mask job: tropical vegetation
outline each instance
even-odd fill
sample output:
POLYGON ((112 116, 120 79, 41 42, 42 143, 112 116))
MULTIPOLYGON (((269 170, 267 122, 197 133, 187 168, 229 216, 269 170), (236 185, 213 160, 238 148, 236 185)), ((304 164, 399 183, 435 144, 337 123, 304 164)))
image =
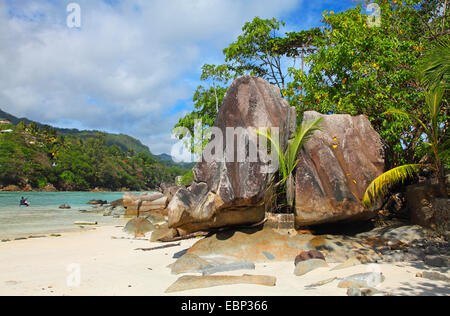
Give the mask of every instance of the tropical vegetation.
POLYGON ((432 164, 408 164, 400 166, 388 171, 377 178, 370 184, 366 191, 363 201, 366 206, 369 206, 379 197, 387 193, 390 187, 407 179, 414 176, 421 169, 428 168, 434 171, 439 184, 440 194, 443 197, 448 197, 448 194, 445 171, 445 166, 449 164, 449 151, 447 130, 442 128, 446 126, 440 122, 439 118, 442 114, 442 108, 441 104, 445 91, 448 90, 449 64, 450 60, 439 56, 446 56, 450 59, 450 49, 447 43, 439 43, 439 45, 426 56, 422 64, 422 69, 419 74, 425 87, 425 99, 427 107, 429 124, 424 123, 419 117, 412 113, 408 113, 399 109, 391 109, 384 114, 404 116, 420 125, 424 133, 423 137, 426 141, 431 158, 426 159, 432 161, 432 164))
MULTIPOLYGON (((282 32, 286 25, 283 21, 256 17, 245 24, 236 40, 223 50, 224 65, 203 68, 202 78, 205 78, 205 70, 218 68, 228 70, 222 80, 216 80, 222 85, 211 85, 207 88, 199 87, 194 96, 195 109, 178 122, 177 127, 185 127, 194 132, 195 119, 202 119, 202 129, 206 130, 212 125, 230 80, 243 74, 259 76, 280 88, 280 93, 297 111, 297 120, 300 126, 304 111, 313 110, 323 114, 346 114, 367 116, 375 130, 380 134, 384 147, 387 172, 371 184, 364 199, 367 206, 378 196, 388 193, 393 185, 409 178, 420 170, 427 170, 439 179, 442 195, 447 195, 446 175, 449 169, 448 106, 449 63, 450 57, 448 46, 450 29, 447 17, 447 1, 435 0, 377 0, 373 1, 360 1, 352 8, 341 12, 323 11, 321 25, 305 30, 296 30, 288 26, 291 32, 282 32), (376 24, 366 10, 368 4, 376 5, 379 9, 376 24)), ((281 164, 279 184, 287 184, 289 171, 296 160, 291 160, 288 167, 281 164)), ((292 199, 288 198, 287 204, 291 205, 292 199)))
POLYGON ((132 150, 124 150, 116 144, 107 145, 107 134, 97 132, 87 137, 81 137, 70 135, 62 136, 53 128, 32 123, 19 122, 18 125, 2 125, 1 129, 6 132, 0 133, 0 186, 15 185, 21 187, 30 186, 35 189, 42 189, 51 185, 59 190, 73 190, 82 191, 97 188, 112 190, 118 190, 124 188, 132 190, 144 190, 158 187, 161 182, 173 182, 175 177, 185 173, 186 169, 166 166, 144 152, 137 153, 132 150))
POLYGON ((283 146, 277 137, 272 137, 269 130, 258 130, 256 133, 263 136, 270 141, 270 149, 275 151, 278 158, 279 171, 272 175, 271 180, 268 186, 268 190, 272 193, 272 201, 274 210, 277 210, 291 212, 294 206, 295 196, 295 181, 293 173, 299 161, 299 154, 300 150, 313 133, 319 128, 322 117, 304 123, 296 131, 293 139, 286 144, 286 150, 283 150, 283 146))

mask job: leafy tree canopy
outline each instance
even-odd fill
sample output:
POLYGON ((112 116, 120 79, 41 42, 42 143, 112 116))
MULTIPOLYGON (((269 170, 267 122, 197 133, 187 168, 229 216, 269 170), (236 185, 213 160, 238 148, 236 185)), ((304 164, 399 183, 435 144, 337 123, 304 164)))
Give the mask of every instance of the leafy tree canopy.
MULTIPOLYGON (((299 116, 306 110, 315 110, 322 113, 342 113, 354 115, 363 114, 367 115, 373 126, 380 134, 386 146, 390 165, 420 160, 423 155, 423 127, 406 117, 388 117, 382 114, 393 107, 416 115, 426 120, 426 108, 423 87, 418 79, 418 61, 434 44, 440 35, 436 35, 442 30, 443 16, 440 7, 442 2, 432 0, 419 2, 415 0, 393 1, 380 0, 375 2, 380 6, 380 26, 370 26, 367 15, 361 5, 338 14, 325 11, 323 15, 323 26, 319 35, 313 37, 309 43, 315 49, 310 51, 305 60, 309 68, 307 72, 294 68, 289 69, 293 79, 285 93, 291 104, 297 107, 299 116)), ((442 116, 441 123, 447 124, 442 116)), ((296 35, 292 33, 288 38, 296 35)))
MULTIPOLYGON (((414 115, 422 120, 428 127, 430 123, 425 100, 425 90, 434 82, 448 82, 448 46, 449 26, 446 17, 446 4, 439 0, 376 0, 372 1, 362 1, 353 8, 339 13, 324 10, 321 27, 281 34, 281 29, 285 24, 280 20, 255 18, 243 26, 242 33, 236 40, 223 50, 226 67, 235 77, 245 73, 259 76, 280 87, 283 95, 297 110, 299 123, 305 110, 314 110, 324 114, 337 114, 366 115, 385 144, 388 167, 394 167, 406 163, 417 163, 427 159, 427 138, 423 126, 409 117, 384 115, 391 109, 398 109, 414 115), (379 6, 379 24, 373 22, 365 8, 370 2, 379 6), (435 51, 436 46, 442 47, 440 51, 435 51), (422 66, 427 62, 428 68, 422 66)), ((187 127, 194 132, 194 119, 202 119, 204 129, 213 124, 217 111, 217 99, 221 103, 226 90, 227 80, 222 80, 220 86, 199 87, 194 96, 195 110, 180 120, 177 126, 187 127)), ((438 114, 437 122, 440 134, 445 134, 448 129, 448 92, 443 97, 443 111, 438 114)), ((215 69, 204 65, 202 79, 209 77, 206 69, 215 69)))

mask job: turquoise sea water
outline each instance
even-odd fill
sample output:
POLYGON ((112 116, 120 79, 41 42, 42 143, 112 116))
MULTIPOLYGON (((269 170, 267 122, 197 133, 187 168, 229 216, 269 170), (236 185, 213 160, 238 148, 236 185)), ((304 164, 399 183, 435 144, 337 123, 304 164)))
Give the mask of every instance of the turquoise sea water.
POLYGON ((124 193, 122 192, 108 192, 104 193, 90 192, 0 192, 0 236, 33 233, 41 233, 75 228, 74 221, 96 221, 100 224, 106 224, 118 222, 117 218, 107 217, 97 214, 81 213, 80 210, 89 210, 92 206, 86 203, 93 199, 107 200, 109 202, 122 198, 124 193), (26 198, 31 203, 31 207, 19 207, 19 201, 22 196, 26 198), (63 204, 69 204, 72 208, 68 210, 64 210, 57 208, 63 204))

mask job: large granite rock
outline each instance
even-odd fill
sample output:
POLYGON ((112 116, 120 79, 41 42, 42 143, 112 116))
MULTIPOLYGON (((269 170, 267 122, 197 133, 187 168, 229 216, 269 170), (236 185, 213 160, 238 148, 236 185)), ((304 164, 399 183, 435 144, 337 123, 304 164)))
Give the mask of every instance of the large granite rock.
POLYGON ((152 192, 148 193, 144 193, 139 196, 131 193, 125 193, 123 197, 123 205, 126 209, 126 215, 132 215, 143 214, 153 212, 163 212, 168 204, 168 198, 159 192, 152 192))
POLYGON ((162 239, 168 238, 172 238, 176 237, 178 233, 176 229, 174 229, 168 228, 167 222, 163 224, 159 225, 155 225, 155 229, 152 233, 150 241, 152 242, 156 242, 162 239))
POLYGON ((407 205, 410 213, 412 223, 420 225, 427 228, 431 228, 445 234, 450 228, 450 200, 440 198, 440 192, 439 185, 435 184, 417 184, 408 186, 406 192, 407 205))
POLYGON ((151 232, 155 230, 154 226, 150 221, 143 217, 137 217, 132 219, 127 223, 123 229, 123 231, 131 235, 133 235, 137 238, 138 237, 145 237, 145 233, 151 232))
POLYGON ((349 220, 362 220, 370 218, 379 205, 375 205, 372 209, 365 208, 361 202, 367 187, 384 169, 383 146, 379 135, 372 127, 369 121, 365 116, 335 115, 324 115, 311 111, 304 113, 303 121, 308 121, 322 116, 321 130, 314 133, 304 146, 299 155, 300 160, 296 172, 296 200, 295 205, 296 227, 349 220))
POLYGON ((180 233, 188 233, 220 227, 235 225, 253 224, 263 220, 265 215, 265 205, 264 200, 266 196, 267 174, 260 171, 264 164, 259 158, 257 162, 240 162, 236 154, 238 148, 247 148, 235 140, 234 147, 227 145, 233 136, 227 133, 227 127, 255 128, 268 127, 279 127, 281 144, 285 146, 288 140, 294 133, 296 125, 296 112, 280 95, 280 90, 263 79, 249 76, 244 76, 234 81, 228 90, 215 122, 214 126, 220 129, 223 135, 223 149, 226 162, 217 161, 209 162, 204 159, 205 154, 211 153, 211 148, 205 148, 203 159, 194 169, 195 182, 187 189, 179 189, 168 205, 169 227, 177 228, 180 233), (230 159, 230 153, 235 155, 234 159, 230 159))
POLYGON ((450 231, 450 199, 441 198, 437 198, 433 200, 432 207, 434 211, 434 216, 433 214, 434 221, 434 225, 431 227, 439 233, 444 234, 450 231))
POLYGON ((184 189, 187 187, 183 186, 166 186, 164 190, 163 191, 164 196, 166 196, 168 200, 169 203, 178 191, 180 189, 184 189))

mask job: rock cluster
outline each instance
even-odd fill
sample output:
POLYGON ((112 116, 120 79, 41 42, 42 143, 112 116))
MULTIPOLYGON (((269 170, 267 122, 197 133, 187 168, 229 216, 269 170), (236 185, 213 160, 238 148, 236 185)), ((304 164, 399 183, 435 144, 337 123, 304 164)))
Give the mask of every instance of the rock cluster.
POLYGON ((380 262, 423 262, 425 265, 435 267, 448 267, 450 256, 450 244, 447 237, 434 237, 432 232, 417 225, 412 226, 404 226, 396 228, 381 228, 375 229, 367 233, 356 235, 360 238, 364 238, 368 245, 380 255, 380 262))
MULTIPOLYGON (((328 271, 336 271, 335 275, 331 278, 306 286, 306 288, 318 287, 336 281, 336 287, 348 289, 348 296, 390 295, 376 288, 385 281, 385 276, 378 272, 372 272, 349 275, 345 269, 358 265, 373 263, 391 262, 391 255, 393 251, 402 255, 397 261, 412 261, 425 264, 425 268, 433 269, 440 268, 443 272, 448 267, 450 250, 447 239, 440 237, 430 237, 429 232, 420 226, 403 226, 379 228, 353 236, 331 235, 314 235, 307 233, 289 236, 278 233, 276 229, 270 228, 256 229, 244 229, 232 231, 224 231, 205 238, 199 241, 186 251, 183 251, 175 262, 169 266, 173 274, 198 273, 205 275, 236 270, 253 270, 255 263, 278 261, 291 261, 295 263, 294 275, 300 278, 304 275, 316 269, 324 269, 328 271), (341 263, 330 270, 329 265, 333 263, 341 263), (420 248, 420 254, 416 251, 420 248)), ((199 287, 232 284, 225 282, 210 282, 211 279, 200 277, 193 279, 183 277, 178 280, 189 280, 187 287, 182 289, 195 288, 190 286, 199 282, 199 287)), ((449 278, 444 274, 433 271, 424 271, 416 276, 434 280, 448 282, 449 278)))
POLYGON ((205 148, 203 160, 195 166, 194 171, 195 181, 188 189, 181 189, 177 192, 168 206, 169 226, 177 229, 182 233, 187 234, 192 232, 227 226, 250 224, 257 223, 265 218, 265 203, 268 174, 263 172, 261 168, 267 165, 259 159, 249 161, 249 144, 242 144, 234 135, 226 132, 232 127, 234 131, 243 130, 252 133, 251 129, 275 127, 279 128, 280 139, 282 145, 286 145, 288 140, 294 134, 296 123, 296 116, 295 109, 288 104, 281 96, 280 90, 263 79, 249 76, 243 76, 232 83, 220 108, 214 126, 222 131, 223 139, 221 148, 205 148), (205 155, 213 154, 217 151, 223 151, 224 160, 205 161, 205 155), (246 157, 240 159, 237 154, 238 149, 245 149, 246 157))
POLYGON ((15 185, 10 185, 3 187, 0 191, 7 192, 16 192, 21 191, 21 188, 15 185))
MULTIPOLYGON (((316 112, 305 112, 303 121, 308 121, 323 117, 320 127, 305 144, 299 155, 300 161, 296 170, 296 190, 295 223, 297 227, 344 221, 364 220, 373 217, 381 201, 368 210, 361 202, 368 185, 384 171, 384 155, 381 139, 365 116, 335 115, 322 115, 316 112)), ((227 226, 255 223, 263 219, 267 204, 267 175, 261 172, 262 162, 251 162, 205 161, 204 157, 212 149, 207 147, 202 160, 194 169, 195 182, 188 188, 178 190, 168 207, 169 212, 169 225, 187 234, 196 231, 227 226)), ((234 147, 227 146, 229 140, 235 136, 226 134, 226 128, 271 127, 279 127, 282 145, 288 142, 296 128, 295 112, 280 95, 279 90, 262 79, 246 76, 236 80, 230 87, 213 126, 220 129, 225 137, 223 142, 224 156, 231 152, 236 152, 238 144, 234 142, 234 147)))
POLYGON ((429 265, 442 266, 448 264, 450 249, 448 241, 442 238, 431 238, 426 236, 426 230, 418 226, 405 226, 396 228, 380 228, 354 236, 325 235, 317 236, 310 234, 299 234, 291 236, 279 234, 273 229, 268 228, 260 229, 243 229, 236 231, 226 231, 215 234, 199 241, 190 248, 187 253, 202 258, 209 256, 229 257, 235 260, 248 260, 252 262, 292 261, 296 264, 310 260, 324 260, 328 263, 340 263, 332 270, 341 270, 355 265, 379 262, 419 261, 429 265))
POLYGON ((55 192, 59 191, 52 185, 54 184, 49 184, 44 187, 38 190, 41 192, 55 192))
POLYGON ((125 215, 126 210, 125 209, 123 206, 119 205, 115 206, 116 205, 109 205, 105 207, 104 206, 103 215, 104 216, 110 216, 117 217, 125 215))

